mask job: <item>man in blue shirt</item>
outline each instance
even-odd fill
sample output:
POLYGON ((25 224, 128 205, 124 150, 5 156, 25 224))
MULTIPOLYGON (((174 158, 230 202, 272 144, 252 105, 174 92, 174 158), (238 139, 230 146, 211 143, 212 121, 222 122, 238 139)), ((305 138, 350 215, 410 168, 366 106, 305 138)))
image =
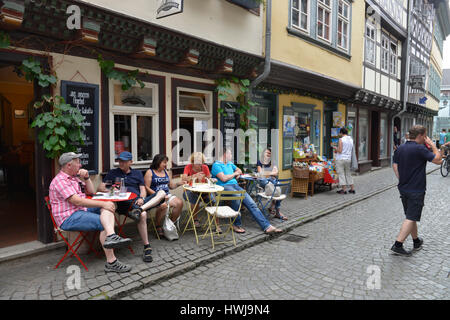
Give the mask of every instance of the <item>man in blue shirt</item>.
POLYGON ((391 249, 394 253, 402 255, 410 255, 411 251, 406 251, 403 247, 403 243, 410 233, 414 243, 414 250, 418 250, 422 248, 423 241, 418 235, 417 222, 420 221, 426 189, 426 166, 428 161, 437 164, 441 164, 441 154, 433 142, 426 134, 426 128, 420 125, 415 125, 409 131, 409 141, 399 147, 394 154, 394 158, 393 169, 399 181, 398 186, 406 218, 403 223, 397 238, 391 249), (431 148, 431 152, 428 148, 431 148))
POLYGON ((444 145, 446 141, 445 142, 446 134, 446 129, 442 129, 442 132, 440 133, 439 146, 443 146, 444 145))
POLYGON ((150 262, 153 260, 151 256, 152 249, 149 243, 147 231, 147 215, 145 210, 147 210, 164 202, 166 194, 165 194, 164 190, 147 197, 147 193, 145 187, 144 179, 141 171, 137 170, 131 168, 132 162, 132 153, 125 151, 118 156, 119 168, 111 169, 106 175, 103 180, 103 183, 99 186, 98 191, 106 192, 106 181, 110 181, 115 182, 117 178, 122 179, 123 177, 127 192, 133 192, 139 196, 133 200, 116 202, 117 206, 117 212, 120 214, 126 214, 132 219, 137 222, 137 228, 144 244, 144 249, 143 258, 144 262, 150 262))
MULTIPOLYGON (((242 174, 241 170, 231 162, 232 157, 232 153, 230 149, 225 149, 221 159, 224 161, 217 161, 213 164, 211 172, 212 177, 218 179, 217 184, 224 187, 224 191, 240 191, 244 190, 238 184, 236 179, 242 174)), ((283 232, 281 230, 272 226, 259 209, 253 199, 246 193, 242 204, 246 207, 264 232, 270 234, 283 232)), ((245 231, 241 226, 241 218, 239 214, 234 223, 233 228, 236 233, 244 233, 245 231)), ((236 212, 239 208, 239 201, 233 200, 231 206, 236 212)))

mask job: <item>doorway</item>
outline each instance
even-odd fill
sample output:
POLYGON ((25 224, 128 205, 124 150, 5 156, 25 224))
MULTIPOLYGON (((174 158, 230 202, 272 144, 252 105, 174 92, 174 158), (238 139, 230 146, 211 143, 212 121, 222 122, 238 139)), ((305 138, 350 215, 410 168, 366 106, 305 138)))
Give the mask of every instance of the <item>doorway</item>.
POLYGON ((380 167, 380 113, 376 111, 372 111, 371 114, 371 135, 370 133, 371 141, 371 153, 372 167, 380 167))
POLYGON ((36 240, 38 235, 36 207, 35 158, 35 137, 34 130, 30 128, 30 122, 33 116, 34 89, 32 83, 28 83, 24 78, 18 76, 15 72, 15 66, 7 63, 0 63, 0 197, 2 205, 0 207, 0 248, 36 240))

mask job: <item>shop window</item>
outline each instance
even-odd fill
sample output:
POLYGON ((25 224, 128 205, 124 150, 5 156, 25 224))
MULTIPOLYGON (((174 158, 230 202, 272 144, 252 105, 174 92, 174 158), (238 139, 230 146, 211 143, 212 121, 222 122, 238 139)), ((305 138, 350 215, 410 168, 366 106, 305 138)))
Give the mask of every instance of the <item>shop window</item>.
POLYGON ((348 133, 352 138, 355 143, 356 141, 356 127, 357 123, 356 118, 357 111, 356 108, 352 107, 350 107, 348 108, 347 117, 347 121, 348 133))
POLYGON ((388 138, 389 140, 388 133, 388 126, 387 115, 384 113, 381 114, 380 125, 380 158, 383 158, 388 156, 387 148, 388 144, 388 138))
POLYGON ((117 167, 116 157, 123 151, 128 151, 132 153, 133 157, 133 161, 136 166, 146 167, 150 164, 153 157, 159 150, 158 129, 157 86, 152 84, 146 84, 144 88, 134 87, 127 91, 123 91, 120 84, 111 85, 114 104, 110 108, 110 116, 111 126, 110 142, 113 147, 111 151, 111 162, 117 167))
POLYGON ((361 110, 360 108, 359 115, 359 147, 358 152, 359 156, 359 160, 368 160, 369 140, 369 120, 368 111, 366 110, 361 110))
MULTIPOLYGON (((186 130, 189 132, 189 140, 190 148, 186 150, 182 149, 179 154, 178 165, 184 165, 188 164, 189 152, 204 152, 205 149, 209 142, 203 140, 207 130, 212 127, 212 116, 211 112, 212 98, 212 93, 210 92, 187 89, 185 90, 180 88, 177 90, 178 98, 178 128, 186 130)), ((180 136, 178 140, 180 144, 185 142, 180 136)), ((211 163, 213 159, 207 158, 207 162, 211 163)))

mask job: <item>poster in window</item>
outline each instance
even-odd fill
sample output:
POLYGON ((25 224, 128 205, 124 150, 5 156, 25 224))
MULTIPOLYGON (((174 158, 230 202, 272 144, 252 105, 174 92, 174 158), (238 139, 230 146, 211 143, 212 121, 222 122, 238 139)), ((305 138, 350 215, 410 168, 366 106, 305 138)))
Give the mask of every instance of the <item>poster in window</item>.
POLYGON ((283 136, 286 137, 292 137, 294 136, 295 120, 295 116, 293 115, 284 115, 283 118, 283 136))
POLYGON ((333 127, 337 127, 341 128, 344 127, 344 120, 342 112, 333 112, 333 127))

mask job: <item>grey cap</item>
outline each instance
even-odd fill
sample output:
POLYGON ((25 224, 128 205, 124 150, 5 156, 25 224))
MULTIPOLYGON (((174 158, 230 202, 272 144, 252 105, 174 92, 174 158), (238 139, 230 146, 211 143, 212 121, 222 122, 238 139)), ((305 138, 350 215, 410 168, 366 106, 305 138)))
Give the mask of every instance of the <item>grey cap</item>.
POLYGON ((79 158, 83 155, 81 154, 77 154, 73 152, 66 152, 68 153, 63 153, 59 158, 59 163, 62 167, 63 166, 68 163, 74 159, 79 158))

